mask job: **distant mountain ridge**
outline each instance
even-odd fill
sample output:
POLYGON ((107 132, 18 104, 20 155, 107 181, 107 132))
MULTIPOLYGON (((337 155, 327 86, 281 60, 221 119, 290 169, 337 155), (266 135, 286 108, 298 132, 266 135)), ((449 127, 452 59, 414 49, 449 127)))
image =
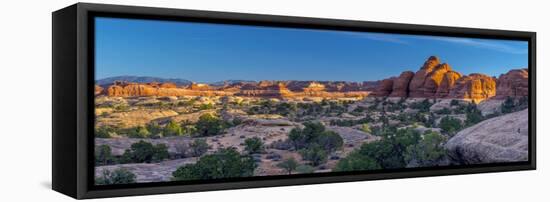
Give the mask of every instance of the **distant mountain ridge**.
POLYGON ((112 77, 109 77, 97 80, 96 81, 96 85, 103 86, 107 86, 111 85, 116 81, 122 81, 138 83, 149 83, 153 82, 166 83, 173 83, 179 86, 184 85, 189 85, 193 82, 192 81, 184 79, 174 78, 162 78, 158 77, 142 76, 116 76, 112 77))

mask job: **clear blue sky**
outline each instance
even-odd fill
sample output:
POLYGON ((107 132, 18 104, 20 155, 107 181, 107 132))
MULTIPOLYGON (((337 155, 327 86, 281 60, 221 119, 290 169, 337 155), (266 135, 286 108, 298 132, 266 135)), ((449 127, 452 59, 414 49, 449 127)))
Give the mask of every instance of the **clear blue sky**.
POLYGON ((318 80, 363 81, 377 80, 396 75, 405 70, 416 71, 430 55, 437 55, 441 61, 449 63, 453 69, 464 74, 479 73, 495 76, 515 68, 526 68, 528 64, 528 44, 524 41, 513 41, 446 37, 369 33, 249 26, 128 19, 96 18, 96 79, 125 75, 188 79, 197 82, 210 82, 233 79, 252 80, 318 80))

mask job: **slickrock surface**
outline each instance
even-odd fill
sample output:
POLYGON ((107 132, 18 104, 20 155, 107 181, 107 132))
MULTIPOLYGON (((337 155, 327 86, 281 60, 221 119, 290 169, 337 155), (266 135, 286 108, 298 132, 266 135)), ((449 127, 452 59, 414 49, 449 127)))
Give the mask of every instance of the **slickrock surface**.
POLYGON ((458 163, 474 164, 500 162, 509 162, 524 161, 528 160, 528 109, 512 113, 486 120, 463 130, 458 133, 446 143, 445 147, 448 151, 451 158, 458 163))

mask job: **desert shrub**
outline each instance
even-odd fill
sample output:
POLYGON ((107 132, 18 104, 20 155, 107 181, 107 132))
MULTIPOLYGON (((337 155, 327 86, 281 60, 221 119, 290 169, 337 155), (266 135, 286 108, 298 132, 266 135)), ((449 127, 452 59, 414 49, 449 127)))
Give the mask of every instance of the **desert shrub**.
POLYGON ((452 101, 451 99, 450 106, 456 106, 460 105, 459 101, 455 99, 453 99, 452 101))
POLYGON ((309 165, 298 165, 296 168, 296 172, 304 174, 311 173, 313 173, 315 170, 315 168, 309 165))
POLYGON ((207 103, 209 104, 202 104, 199 106, 199 110, 204 110, 213 109, 214 107, 215 106, 211 103, 207 103))
POLYGON ((304 127, 303 129, 297 128, 292 129, 288 135, 289 141, 293 144, 295 149, 298 150, 310 147, 312 145, 320 146, 321 148, 326 150, 326 152, 331 152, 335 150, 340 148, 343 144, 343 139, 335 132, 330 131, 326 131, 324 126, 320 123, 316 122, 303 122, 304 127))
POLYGON ((130 107, 129 106, 128 104, 118 104, 114 106, 113 105, 113 109, 116 111, 128 111, 130 107))
POLYGON ((513 112, 515 104, 513 98, 509 97, 508 96, 501 106, 501 113, 503 113, 504 114, 513 112))
POLYGON ((380 165, 374 159, 367 156, 364 156, 357 152, 354 152, 350 154, 345 158, 341 159, 337 164, 333 171, 337 172, 352 171, 360 171, 369 170, 380 169, 380 165))
POLYGON ((511 97, 507 97, 503 104, 502 104, 500 108, 500 112, 503 114, 510 113, 522 110, 527 108, 529 103, 528 99, 529 98, 525 96, 518 99, 517 100, 511 97))
POLYGON ((245 139, 244 143, 245 145, 245 151, 246 151, 250 154, 263 152, 264 148, 264 144, 262 140, 261 139, 257 137, 252 137, 254 138, 249 138, 245 139))
POLYGON ((100 126, 95 128, 95 137, 98 138, 112 138, 113 134, 117 134, 115 133, 115 129, 109 126, 100 126))
POLYGON ((235 126, 242 124, 243 120, 240 118, 234 118, 232 121, 232 125, 235 126))
POLYGON ((470 104, 466 109, 466 119, 465 124, 464 122, 465 127, 473 125, 483 121, 484 118, 481 111, 479 110, 475 104, 470 104))
POLYGON ((444 108, 439 110, 438 110, 434 113, 439 114, 450 114, 453 112, 448 108, 444 108))
POLYGON ((120 169, 115 169, 112 173, 108 170, 103 170, 102 174, 100 177, 96 177, 95 180, 95 184, 99 185, 120 184, 126 184, 135 183, 136 181, 136 175, 126 169, 122 168, 118 168, 120 169))
POLYGON ((112 164, 114 163, 116 159, 112 156, 111 149, 108 145, 99 145, 101 146, 96 146, 95 149, 94 154, 95 152, 95 162, 96 166, 103 165, 107 165, 112 164))
POLYGON ((417 144, 421 138, 420 132, 410 128, 404 129, 382 129, 380 135, 382 139, 378 141, 370 143, 366 143, 347 157, 341 159, 337 165, 336 170, 340 171, 368 169, 377 169, 381 168, 385 169, 398 168, 402 168, 406 166, 406 161, 404 155, 407 148, 411 145, 417 144))
POLYGON ((223 132, 224 126, 225 125, 223 121, 219 118, 211 114, 206 113, 200 116, 195 126, 197 135, 201 137, 211 136, 219 134, 223 132))
POLYGON ((318 137, 316 137, 316 143, 321 146, 321 148, 330 153, 336 150, 341 148, 343 145, 343 138, 335 132, 331 131, 322 131, 324 132, 320 133, 318 137))
POLYGON ((412 103, 410 106, 411 106, 411 108, 419 110, 419 112, 429 112, 429 110, 432 105, 432 103, 427 99, 422 100, 424 101, 412 103))
POLYGON ((190 164, 182 166, 172 173, 173 177, 173 180, 194 180, 217 179, 226 178, 247 177, 252 176, 256 165, 250 156, 243 156, 234 148, 229 148, 227 149, 219 149, 216 153, 203 156, 194 164, 190 164))
POLYGON ((206 139, 205 139, 199 138, 201 139, 196 139, 189 145, 191 154, 192 156, 197 157, 202 155, 208 151, 209 146, 206 141, 206 139))
POLYGON ((298 163, 295 159, 291 157, 277 164, 277 167, 284 169, 289 175, 298 167, 298 163))
POLYGON ((147 138, 152 134, 146 129, 148 128, 141 126, 139 126, 129 130, 128 133, 128 137, 135 138, 147 138))
POLYGON ((462 127, 462 122, 458 119, 453 117, 447 116, 446 116, 442 118, 439 124, 439 128, 440 128, 447 134, 452 135, 459 131, 462 127))
POLYGON ((122 161, 129 163, 144 163, 159 162, 169 157, 169 153, 165 144, 160 144, 154 145, 146 141, 140 140, 139 142, 132 144, 130 149, 125 150, 124 154, 122 156, 122 161))
POLYGON ((436 132, 430 131, 426 131, 423 135, 421 140, 417 144, 408 146, 404 155, 406 162, 414 162, 419 165, 424 166, 432 166, 437 165, 437 161, 444 157, 446 154, 446 150, 442 147, 445 140, 445 137, 440 134, 436 132))
POLYGON ((167 124, 166 125, 163 130, 163 135, 166 136, 180 136, 184 134, 184 132, 181 126, 176 122, 172 120, 167 124))
POLYGON ((304 137, 302 134, 302 130, 298 128, 295 128, 291 130, 288 136, 288 138, 293 145, 295 149, 301 148, 304 143, 303 141, 304 137))
POLYGON ((370 116, 364 116, 366 117, 357 120, 347 119, 338 119, 332 120, 330 121, 330 125, 341 126, 346 127, 355 126, 355 125, 368 123, 374 121, 370 116))
POLYGON ((301 154, 303 159, 307 161, 309 161, 312 166, 317 166, 326 162, 328 157, 327 152, 323 150, 321 146, 317 145, 312 145, 307 148, 300 150, 300 154, 301 154))
POLYGON ((364 123, 363 125, 362 123, 361 130, 362 131, 366 133, 369 133, 369 135, 372 131, 370 125, 368 123, 364 123))
POLYGON ((150 132, 151 135, 157 135, 163 132, 163 130, 161 126, 156 122, 152 122, 146 125, 146 129, 150 132))

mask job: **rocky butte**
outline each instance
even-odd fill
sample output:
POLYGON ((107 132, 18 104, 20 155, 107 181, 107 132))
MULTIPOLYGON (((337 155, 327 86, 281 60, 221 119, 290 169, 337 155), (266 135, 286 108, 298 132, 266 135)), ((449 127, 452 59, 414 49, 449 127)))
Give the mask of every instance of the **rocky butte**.
POLYGON ((372 95, 382 97, 399 97, 422 98, 468 99, 477 102, 492 98, 502 99, 508 97, 528 96, 528 73, 527 69, 519 69, 511 70, 507 73, 502 75, 497 79, 480 73, 473 73, 468 75, 464 75, 453 70, 449 64, 440 62, 439 58, 435 56, 431 56, 427 60, 420 68, 417 72, 406 71, 402 73, 397 77, 392 77, 381 80, 372 95))

